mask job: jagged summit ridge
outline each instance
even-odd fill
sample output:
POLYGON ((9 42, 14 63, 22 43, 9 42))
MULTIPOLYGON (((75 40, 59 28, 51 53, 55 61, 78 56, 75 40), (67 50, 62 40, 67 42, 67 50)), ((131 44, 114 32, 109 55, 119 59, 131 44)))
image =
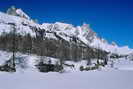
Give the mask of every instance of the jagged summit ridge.
POLYGON ((11 6, 7 11, 7 14, 17 16, 30 20, 30 17, 21 9, 19 8, 18 10, 15 6, 11 6))

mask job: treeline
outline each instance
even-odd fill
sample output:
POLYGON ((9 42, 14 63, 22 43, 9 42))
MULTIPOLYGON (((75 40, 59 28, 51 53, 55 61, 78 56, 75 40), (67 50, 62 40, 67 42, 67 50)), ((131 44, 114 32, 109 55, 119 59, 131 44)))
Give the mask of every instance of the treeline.
POLYGON ((17 34, 16 33, 15 38, 14 40, 14 35, 11 31, 10 33, 6 34, 8 33, 3 33, 0 37, 0 48, 1 50, 12 51, 14 47, 13 41, 14 42, 15 40, 15 50, 23 53, 34 54, 36 54, 40 56, 46 56, 58 58, 64 60, 71 60, 76 61, 85 60, 89 60, 94 58, 98 58, 101 59, 107 55, 107 53, 103 51, 96 49, 94 49, 87 47, 79 45, 73 42, 69 42, 62 40, 51 39, 45 38, 42 40, 41 38, 37 37, 31 37, 30 34, 28 34, 24 36, 17 34))

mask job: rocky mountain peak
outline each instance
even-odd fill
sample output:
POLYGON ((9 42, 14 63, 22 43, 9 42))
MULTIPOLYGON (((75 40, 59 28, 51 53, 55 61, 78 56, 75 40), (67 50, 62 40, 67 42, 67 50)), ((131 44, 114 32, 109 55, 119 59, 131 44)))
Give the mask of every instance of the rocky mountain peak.
POLYGON ((17 16, 30 20, 30 18, 23 10, 19 8, 19 9, 14 6, 11 6, 9 9, 8 7, 7 14, 17 16))

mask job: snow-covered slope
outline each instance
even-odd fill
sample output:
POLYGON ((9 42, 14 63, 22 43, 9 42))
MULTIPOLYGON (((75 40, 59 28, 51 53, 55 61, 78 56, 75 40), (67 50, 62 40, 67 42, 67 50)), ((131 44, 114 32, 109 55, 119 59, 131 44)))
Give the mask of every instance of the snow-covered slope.
MULTIPOLYGON (((22 71, 31 70, 38 71, 37 67, 34 65, 37 65, 40 61, 40 56, 34 55, 23 54, 18 52, 17 54, 16 52, 16 59, 15 64, 16 62, 16 70, 18 71, 22 71)), ((108 65, 106 65, 106 67, 100 67, 99 69, 101 68, 101 70, 113 70, 111 69, 116 70, 133 70, 133 63, 132 59, 128 58, 127 59, 123 58, 121 58, 116 60, 112 59, 109 59, 108 61, 108 65), (112 66, 113 64, 113 68, 112 66)), ((66 61, 63 63, 70 65, 74 65, 74 67, 70 67, 70 66, 63 65, 64 69, 64 72, 79 72, 80 70, 80 68, 81 66, 86 67, 94 66, 94 65, 96 62, 97 61, 93 59, 91 62, 92 63, 91 65, 87 65, 87 61, 85 60, 80 61, 78 62, 70 61, 66 61)), ((6 63, 6 61, 11 59, 12 55, 12 53, 4 51, 0 51, 0 65, 2 65, 6 63)), ((48 63, 48 62, 50 59, 52 64, 56 64, 58 62, 59 64, 59 59, 50 57, 43 56, 45 57, 43 59, 44 63, 48 63)))
POLYGON ((58 39, 57 36, 55 36, 57 35, 63 39, 70 42, 71 41, 73 40, 74 42, 74 38, 79 41, 93 48, 96 48, 107 51, 108 52, 120 54, 126 55, 133 52, 133 49, 128 48, 128 46, 120 47, 116 45, 109 44, 106 40, 99 38, 95 32, 91 29, 89 25, 85 24, 84 24, 81 26, 76 26, 76 27, 71 24, 62 23, 60 22, 52 23, 48 23, 38 24, 32 21, 29 16, 24 13, 21 9, 16 9, 16 13, 20 15, 21 16, 16 16, 10 15, 0 12, 0 36, 3 32, 10 33, 8 32, 12 31, 12 27, 10 23, 14 23, 15 24, 17 29, 17 33, 22 34, 20 35, 31 34, 31 36, 35 36, 35 30, 45 30, 46 32, 46 37, 54 39, 58 39), (27 18, 25 18, 21 17, 23 16, 27 18), (56 35, 54 34, 56 33, 56 35))
MULTIPOLYGON (((15 60, 16 66, 16 70, 18 71, 22 71, 31 70, 38 71, 37 67, 34 65, 37 65, 40 61, 40 56, 35 55, 31 55, 19 53, 16 53, 16 62, 15 60)), ((65 64, 72 65, 74 65, 74 68, 64 65, 63 64, 64 68, 64 71, 67 72, 73 72, 80 71, 79 68, 80 70, 80 66, 82 66, 86 67, 87 65, 87 61, 83 60, 85 61, 80 61, 76 63, 77 62, 70 61, 66 61, 65 64)), ((1 57, 0 61, 0 65, 2 65, 6 63, 6 61, 10 60, 12 57, 12 53, 4 51, 0 51, 0 55, 1 57)), ((59 59, 50 57, 43 57, 44 60, 43 61, 44 63, 48 63, 48 62, 50 59, 52 64, 56 64, 58 62, 59 64, 59 59)))
POLYGON ((94 47, 104 50, 108 52, 115 53, 121 55, 129 55, 127 54, 133 53, 133 49, 131 49, 127 46, 120 47, 116 45, 110 44, 106 41, 104 39, 100 39, 97 37, 96 37, 92 40, 94 41, 90 44, 93 48, 94 47))
POLYGON ((29 27, 32 26, 34 27, 35 25, 37 28, 38 24, 36 24, 33 22, 24 18, 22 18, 15 16, 8 15, 4 13, 0 12, 0 34, 2 34, 4 32, 8 33, 12 31, 13 29, 13 28, 10 24, 12 23, 16 25, 17 33, 22 34, 20 35, 28 34, 28 33, 32 35, 30 36, 35 36, 35 32, 29 27))

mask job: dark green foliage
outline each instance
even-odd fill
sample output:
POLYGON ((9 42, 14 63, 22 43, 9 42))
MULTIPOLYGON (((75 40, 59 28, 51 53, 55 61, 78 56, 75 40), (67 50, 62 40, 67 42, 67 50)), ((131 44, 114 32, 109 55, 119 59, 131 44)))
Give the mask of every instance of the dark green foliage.
POLYGON ((95 70, 99 68, 100 67, 96 65, 92 67, 88 67, 84 68, 83 66, 80 67, 80 71, 84 71, 95 70))
POLYGON ((82 66, 80 66, 80 71, 83 71, 84 69, 84 67, 82 66))
POLYGON ((0 66, 0 71, 11 72, 16 72, 16 68, 12 65, 12 60, 10 60, 6 61, 3 65, 0 66))
POLYGON ((120 55, 112 53, 110 57, 110 58, 114 58, 118 59, 119 58, 126 57, 126 55, 120 55))
POLYGON ((95 64, 95 66, 88 67, 90 66, 86 67, 82 66, 80 67, 80 71, 86 71, 99 69, 100 66, 104 66, 103 67, 106 65, 102 62, 98 64, 95 64))
POLYGON ((63 70, 63 66, 62 66, 58 64, 54 64, 56 65, 49 63, 48 64, 41 62, 40 61, 38 65, 35 66, 39 69, 40 72, 59 72, 63 70))
POLYGON ((41 72, 47 72, 54 71, 54 67, 56 67, 52 64, 45 64, 41 62, 37 65, 36 66, 39 70, 41 72))

